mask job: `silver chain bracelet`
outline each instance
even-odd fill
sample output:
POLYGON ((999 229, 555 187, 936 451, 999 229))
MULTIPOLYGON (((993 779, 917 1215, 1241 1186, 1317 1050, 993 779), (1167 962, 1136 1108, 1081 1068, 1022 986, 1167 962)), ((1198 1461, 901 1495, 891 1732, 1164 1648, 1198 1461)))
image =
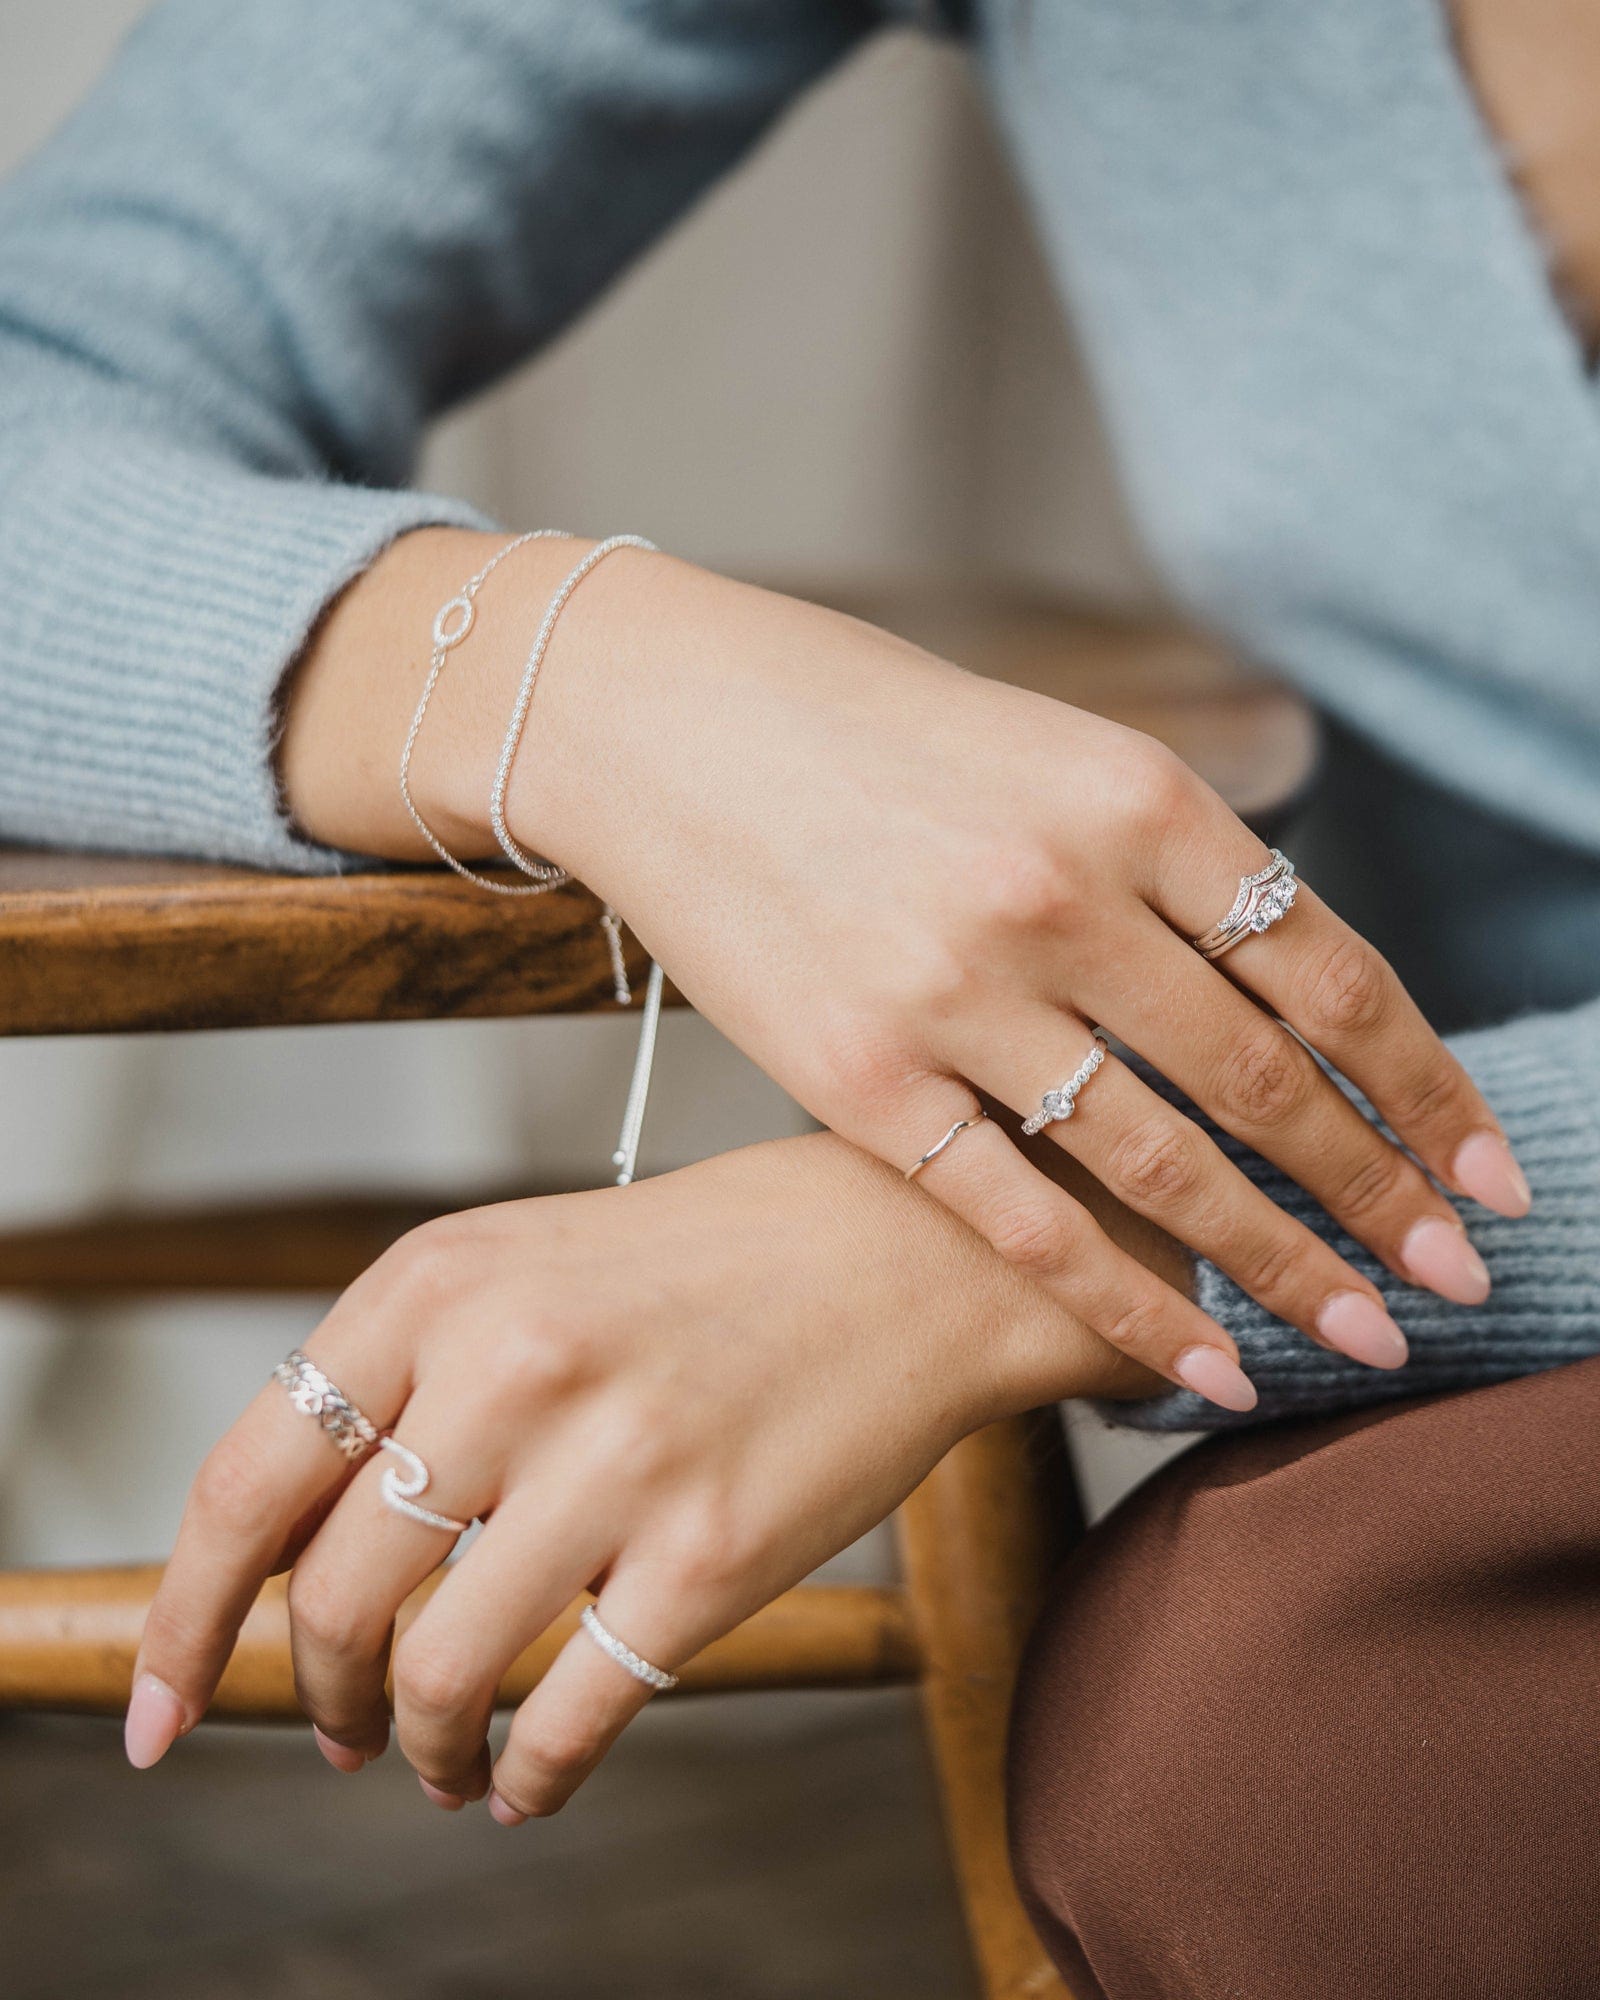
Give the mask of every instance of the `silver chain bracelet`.
MULTIPOLYGON (((539 674, 559 617, 576 588, 602 560, 624 546, 655 553, 657 545, 637 535, 617 535, 597 543, 568 574, 553 594, 526 660, 497 765, 489 806, 490 822, 501 850, 527 881, 505 884, 465 864, 449 851, 417 808, 410 789, 411 764, 423 721, 449 655, 475 629, 478 593, 488 578, 514 551, 538 539, 571 539, 566 530, 542 529, 525 532, 504 544, 440 609, 433 620, 429 670, 402 750, 399 771, 400 794, 407 813, 433 852, 462 879, 501 896, 536 896, 562 886, 571 879, 564 867, 528 854, 511 835, 505 819, 505 801, 514 762, 523 737, 539 674)), ((612 1157, 620 1187, 634 1180, 653 1067, 663 992, 662 968, 652 958, 641 1020, 639 1041, 618 1146, 612 1157)), ((601 916, 617 1004, 631 1006, 632 991, 627 972, 618 912, 607 902, 601 916)))

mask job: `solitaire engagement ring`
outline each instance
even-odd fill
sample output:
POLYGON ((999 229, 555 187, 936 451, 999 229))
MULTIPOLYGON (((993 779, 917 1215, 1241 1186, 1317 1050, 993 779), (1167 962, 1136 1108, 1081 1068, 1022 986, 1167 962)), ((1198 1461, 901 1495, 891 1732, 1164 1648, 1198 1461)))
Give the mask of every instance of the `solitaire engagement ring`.
POLYGON ((1046 1093, 1038 1111, 1025 1120, 1021 1128, 1024 1135, 1033 1136, 1049 1125, 1068 1120, 1073 1116, 1078 1094, 1102 1065, 1108 1052, 1108 1043, 1097 1031, 1094 1036, 1094 1045, 1077 1070, 1059 1087, 1046 1093))
POLYGON ((1241 877, 1235 901, 1224 918, 1210 930, 1192 940, 1193 947, 1209 960, 1216 961, 1250 936, 1262 934, 1292 909, 1298 889, 1295 867, 1280 850, 1272 848, 1270 862, 1263 870, 1241 877))

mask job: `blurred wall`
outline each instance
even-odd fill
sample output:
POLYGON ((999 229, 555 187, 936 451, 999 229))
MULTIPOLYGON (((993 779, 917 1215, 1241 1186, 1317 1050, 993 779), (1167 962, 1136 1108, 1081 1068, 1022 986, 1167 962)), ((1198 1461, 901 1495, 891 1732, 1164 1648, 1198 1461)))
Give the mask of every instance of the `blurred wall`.
MULTIPOLYGON (((894 33, 829 81, 548 354, 437 429, 421 476, 493 507, 508 523, 637 529, 686 556, 767 581, 817 587, 969 577, 1046 584, 1115 605, 1144 602, 1151 584, 1128 533, 1070 345, 959 52, 894 33)), ((404 1181, 425 1186, 603 1176, 626 1085, 630 1026, 624 1022, 451 1025, 0 1046, 0 1214, 60 1213, 96 1200, 404 1181)), ((314 1316, 293 1308, 194 1303, 66 1318, 9 1308, 0 1321, 0 1555, 9 1560, 135 1556, 164 1548, 197 1456, 314 1316)), ((0 0, 0 172, 34 146, 85 89, 143 7, 140 0, 0 0)), ((666 1029, 644 1163, 655 1170, 803 1123, 792 1105, 701 1022, 674 1019, 666 1029)))

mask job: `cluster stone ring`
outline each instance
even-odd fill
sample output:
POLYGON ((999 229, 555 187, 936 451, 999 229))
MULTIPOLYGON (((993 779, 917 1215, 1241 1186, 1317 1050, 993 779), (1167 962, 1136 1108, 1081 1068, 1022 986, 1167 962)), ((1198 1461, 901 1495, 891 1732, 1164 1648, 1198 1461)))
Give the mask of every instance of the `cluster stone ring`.
POLYGON ((1194 948, 1209 960, 1216 961, 1250 936, 1263 934, 1286 915, 1295 902, 1298 887, 1295 866, 1278 848, 1272 848, 1268 865, 1261 870, 1241 877, 1236 898, 1224 918, 1210 930, 1191 940, 1194 948))
POLYGON ((386 1506, 420 1523, 450 1533, 464 1533, 469 1524, 416 1505, 416 1501, 430 1484, 430 1473, 420 1457, 396 1439, 378 1429, 302 1350, 296 1349, 273 1369, 273 1378, 285 1389, 295 1410, 317 1421, 336 1449, 353 1464, 375 1447, 389 1453, 400 1462, 385 1468, 380 1481, 380 1492, 386 1506))
POLYGON ((1038 1110, 1024 1121, 1021 1128, 1024 1135, 1033 1136, 1052 1124, 1066 1121, 1074 1115, 1077 1096, 1102 1065, 1108 1052, 1107 1040, 1096 1030, 1093 1046, 1076 1071, 1061 1085, 1045 1094, 1038 1110))
POLYGON ((679 1685, 679 1677, 653 1664, 634 1651, 602 1622, 594 1606, 585 1605, 580 1615, 581 1627, 598 1646, 635 1679, 658 1693, 667 1691, 679 1685))

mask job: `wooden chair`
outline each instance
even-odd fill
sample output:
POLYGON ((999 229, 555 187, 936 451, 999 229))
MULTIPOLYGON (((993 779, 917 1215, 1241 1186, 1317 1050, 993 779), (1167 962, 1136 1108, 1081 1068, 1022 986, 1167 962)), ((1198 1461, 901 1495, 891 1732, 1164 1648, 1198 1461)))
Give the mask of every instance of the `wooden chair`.
MULTIPOLYGON (((51 1035, 608 1011, 611 987, 593 901, 576 888, 508 906, 434 870, 305 881, 197 865, 14 852, 0 855, 0 1035, 51 1035)), ((986 2000, 1035 2000, 1067 1993, 1035 1939, 1012 1886, 1004 1834, 1001 1762, 1014 1667, 1048 1575, 1084 1526, 1060 1424, 1053 1411, 996 1425, 958 1445, 896 1516, 903 1580, 894 1588, 808 1584, 788 1593, 684 1668, 681 1691, 918 1685, 980 1981, 986 2000)), ((975 666, 1132 722, 1166 740, 1256 824, 1272 822, 1307 781, 1315 755, 1312 723, 1301 705, 1182 633, 1071 618, 1051 608, 964 604, 856 607, 975 666)), ((112 1214, 0 1238, 0 1291, 59 1299, 187 1291, 326 1292, 342 1287, 389 1242, 427 1214, 485 1196, 467 1189, 433 1203, 349 1200, 177 1214, 112 1214)), ((0 1706, 114 1714, 125 1704, 142 1618, 160 1572, 152 1567, 0 1574, 0 1706)), ((216 1715, 257 1719, 296 1717, 282 1579, 262 1593, 217 1696, 216 1715)), ((575 1624, 576 1606, 515 1665, 499 1692, 506 1705, 524 1697, 575 1624)))

